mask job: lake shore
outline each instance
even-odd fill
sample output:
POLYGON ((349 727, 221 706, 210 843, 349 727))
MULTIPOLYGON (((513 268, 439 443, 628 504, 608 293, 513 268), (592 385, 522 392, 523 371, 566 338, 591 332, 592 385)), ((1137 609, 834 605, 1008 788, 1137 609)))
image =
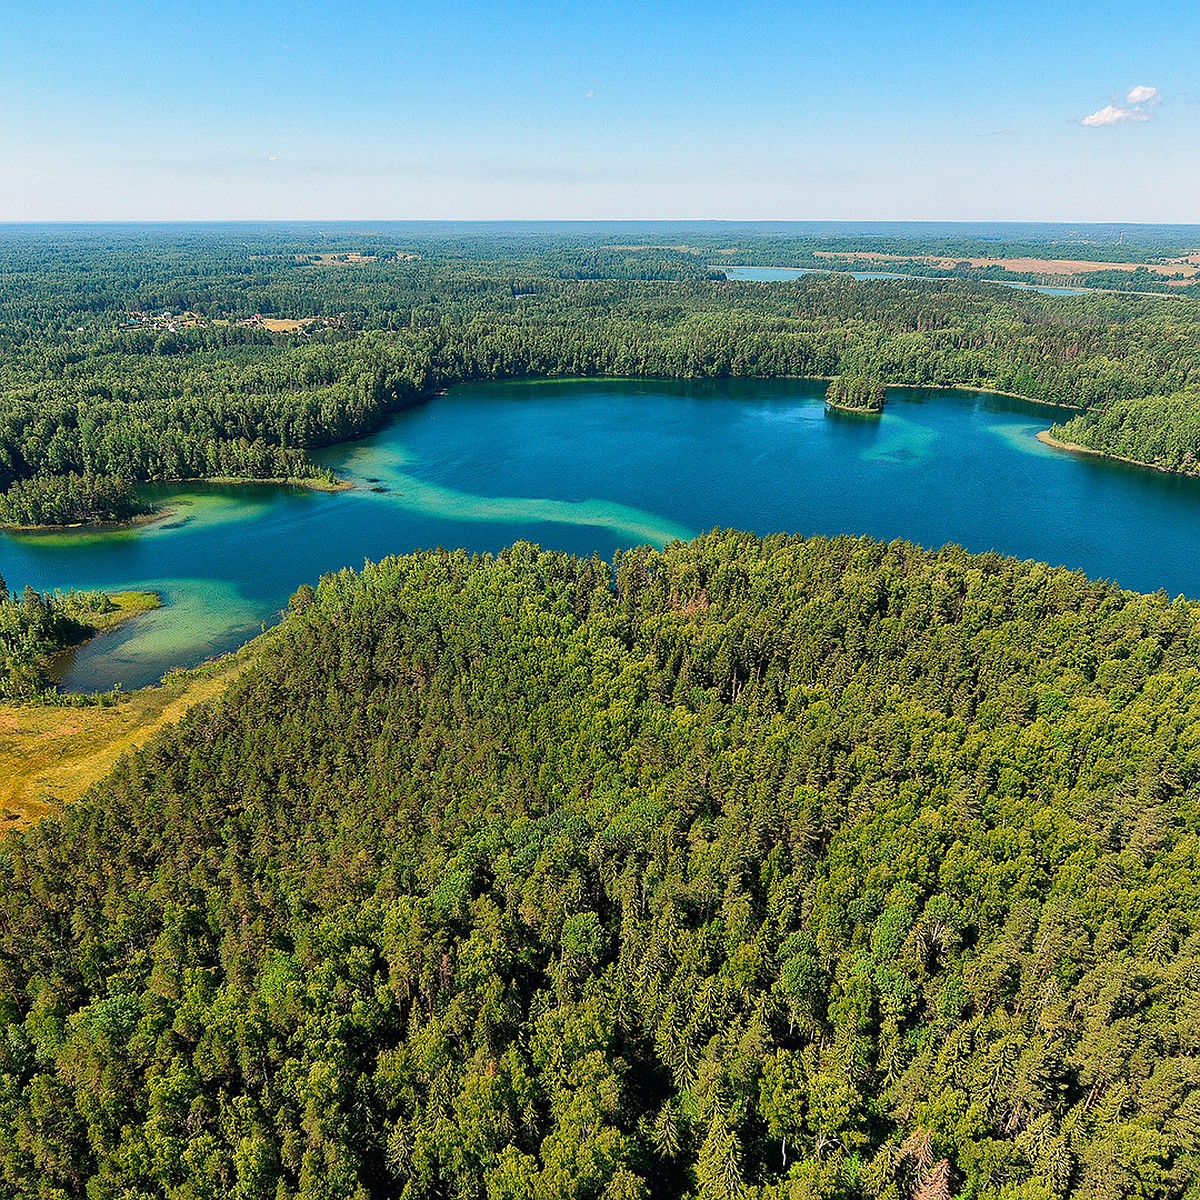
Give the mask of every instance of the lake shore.
POLYGON ((159 592, 146 590, 125 590, 105 593, 116 607, 108 612, 89 613, 86 620, 79 619, 79 623, 91 630, 78 641, 70 643, 54 653, 48 661, 86 645, 97 637, 119 627, 145 613, 162 608, 162 597, 159 592))
MULTIPOLYGON (((116 627, 147 612, 154 611, 162 607, 162 597, 159 592, 150 590, 130 590, 105 593, 117 607, 114 611, 93 614, 88 623, 95 631, 91 638, 116 627)), ((77 645, 85 644, 89 638, 77 645)))
MULTIPOLYGON (((974 286, 992 284, 1017 290, 1026 290, 1054 296, 1087 295, 1102 295, 1131 296, 1147 298, 1178 298, 1182 293, 1166 291, 1135 291, 1122 288, 1095 286, 1071 281, 1069 276, 1057 277, 1051 274, 1043 275, 1041 280, 1005 279, 984 275, 940 275, 905 272, 857 272, 845 266, 825 266, 791 267, 724 264, 710 264, 710 269, 720 272, 742 270, 775 271, 793 274, 813 274, 854 278, 859 275, 866 281, 883 280, 892 281, 903 280, 921 282, 955 282, 974 286)), ((772 280, 730 279, 726 276, 726 282, 776 282, 772 280)), ((1197 283, 1194 278, 1186 281, 1177 281, 1184 285, 1197 283)))
POLYGON ((300 487, 319 492, 332 493, 353 490, 356 486, 351 482, 340 479, 333 479, 297 477, 260 477, 251 478, 229 477, 206 477, 200 478, 166 480, 153 482, 172 484, 211 484, 244 486, 255 485, 288 486, 300 487))
POLYGON ((995 395, 1019 400, 1036 405, 1079 413, 1086 410, 1076 405, 1031 397, 1023 394, 1006 391, 997 388, 968 385, 949 385, 889 384, 888 386, 899 386, 929 390, 943 390, 960 391, 978 394, 995 395))
POLYGON ((1163 466, 1142 460, 1120 455, 1075 443, 1060 440, 1052 436, 1049 431, 1042 431, 1036 435, 1038 440, 1044 444, 1058 450, 1090 456, 1155 471, 1162 474, 1194 478, 1200 477, 1200 470, 1187 471, 1163 466))
POLYGON ((878 418, 883 416, 884 410, 882 406, 875 408, 857 407, 825 399, 826 409, 841 413, 856 416, 878 418))
POLYGON ((169 507, 159 508, 120 521, 83 521, 61 524, 24 525, 9 523, 0 523, 0 531, 15 535, 58 534, 69 532, 91 532, 118 531, 150 525, 174 515, 175 510, 169 507))
MULTIPOLYGON (((146 590, 124 590, 105 593, 116 607, 108 612, 94 612, 74 619, 87 630, 78 640, 63 645, 43 659, 43 664, 51 681, 57 685, 63 663, 70 660, 76 651, 103 635, 148 612, 154 611, 162 607, 162 597, 159 592, 146 590)), ((66 692, 62 695, 70 697, 71 693, 66 692)))
MULTIPOLYGON (((24 525, 0 522, 0 531, 16 535, 59 534, 73 532, 117 532, 147 526, 177 515, 177 509, 168 505, 118 521, 82 521, 65 524, 24 525)), ((147 481, 153 485, 182 486, 208 484, 227 486, 292 486, 325 493, 334 493, 353 490, 356 485, 346 480, 296 477, 195 477, 187 478, 147 481)))

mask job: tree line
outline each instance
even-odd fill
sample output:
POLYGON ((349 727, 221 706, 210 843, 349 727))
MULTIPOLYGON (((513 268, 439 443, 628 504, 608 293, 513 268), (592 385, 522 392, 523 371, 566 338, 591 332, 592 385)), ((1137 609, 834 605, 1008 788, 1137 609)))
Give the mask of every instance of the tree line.
POLYGON ((10 592, 5 580, 0 576, 0 700, 15 702, 29 701, 45 695, 53 688, 47 674, 47 658, 68 646, 81 642, 96 632, 90 621, 100 614, 114 612, 117 606, 107 594, 97 592, 39 593, 27 585, 20 594, 10 592))
MULTIPOLYGON (((108 243, 18 239, 0 272, 0 488, 6 500, 7 520, 39 524, 113 517, 134 510, 128 490, 140 483, 189 478, 305 478, 320 475, 309 450, 373 430, 396 408, 440 387, 475 379, 606 374, 684 378, 812 376, 864 377, 890 384, 992 388, 1078 409, 1071 440, 1176 469, 1200 452, 1195 412, 1200 391, 1200 305, 1126 296, 1049 297, 947 281, 855 281, 846 277, 806 277, 791 283, 740 283, 712 277, 698 250, 519 233, 413 239, 411 251, 378 247, 369 261, 315 264, 299 251, 314 236, 297 231, 246 244, 219 233, 108 243), (338 317, 336 323, 274 333, 262 324, 237 324, 248 313, 338 317), (92 507, 72 475, 120 501, 92 507), (195 314, 178 325, 164 312, 195 314)), ((786 243, 762 234, 750 247, 772 254, 786 243)))

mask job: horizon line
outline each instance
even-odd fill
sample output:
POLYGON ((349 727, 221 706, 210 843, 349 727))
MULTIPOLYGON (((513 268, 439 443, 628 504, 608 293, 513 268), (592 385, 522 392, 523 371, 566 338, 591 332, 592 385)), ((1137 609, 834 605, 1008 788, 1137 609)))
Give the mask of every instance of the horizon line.
POLYGON ((0 228, 13 227, 223 225, 576 225, 813 225, 1046 226, 1168 228, 1200 229, 1200 221, 1155 221, 1114 219, 1090 220, 1066 218, 909 218, 905 217, 843 218, 646 217, 326 217, 157 217, 18 219, 0 218, 0 228))

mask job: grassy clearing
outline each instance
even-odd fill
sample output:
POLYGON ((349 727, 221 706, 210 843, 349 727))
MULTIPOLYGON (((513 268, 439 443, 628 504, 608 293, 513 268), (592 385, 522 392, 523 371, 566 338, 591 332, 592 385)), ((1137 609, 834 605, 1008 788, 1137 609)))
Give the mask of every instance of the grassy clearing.
POLYGON ((157 592, 136 591, 106 592, 117 608, 109 612, 88 614, 86 622, 98 631, 104 631, 115 627, 143 613, 155 610, 161 607, 161 598, 157 592))
POLYGON ((132 692, 112 706, 62 707, 0 705, 0 834, 27 826, 52 808, 79 799, 90 786, 106 775, 121 755, 144 744, 158 730, 182 717, 191 706, 218 698, 256 657, 261 638, 237 652, 191 671, 173 673, 163 685, 132 692))

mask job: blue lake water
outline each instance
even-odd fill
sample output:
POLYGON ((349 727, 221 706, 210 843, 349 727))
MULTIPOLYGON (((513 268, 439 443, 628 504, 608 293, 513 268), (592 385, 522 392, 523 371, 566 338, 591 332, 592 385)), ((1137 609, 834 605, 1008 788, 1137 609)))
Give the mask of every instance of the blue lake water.
MULTIPOLYGON (((874 271, 855 271, 849 272, 820 268, 748 267, 721 267, 713 268, 719 269, 731 280, 766 282, 786 281, 804 275, 848 274, 856 280, 888 280, 950 278, 874 271)), ((1034 291, 1050 295, 1077 295, 1088 294, 1099 289, 1062 287, 1001 280, 982 280, 977 282, 994 283, 1011 288, 1034 291)))
POLYGON ((997 396, 890 388, 888 408, 878 420, 826 412, 823 383, 793 380, 537 382, 465 385, 399 414, 379 434, 323 452, 322 461, 357 485, 354 491, 326 494, 291 488, 206 486, 153 493, 175 509, 166 521, 126 531, 0 537, 0 571, 13 587, 158 588, 166 606, 78 652, 65 680, 75 688, 138 687, 175 665, 190 665, 237 645, 276 617, 296 587, 329 571, 436 544, 492 551, 522 537, 581 554, 684 537, 717 526, 810 534, 858 533, 1001 552, 1063 564, 1137 588, 1200 596, 1200 482, 1050 450, 1034 437, 1060 414, 1055 410, 997 396))

